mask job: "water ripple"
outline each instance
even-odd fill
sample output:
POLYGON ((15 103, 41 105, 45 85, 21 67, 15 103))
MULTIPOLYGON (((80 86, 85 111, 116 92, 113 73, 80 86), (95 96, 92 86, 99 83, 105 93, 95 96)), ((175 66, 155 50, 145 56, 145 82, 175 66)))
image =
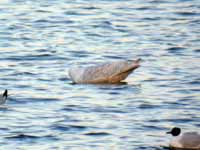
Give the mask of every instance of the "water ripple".
POLYGON ((61 0, 48 1, 0 0, 0 82, 0 93, 7 89, 9 93, 7 102, 0 107, 0 141, 1 149, 42 149, 46 150, 53 149, 94 149, 108 150, 112 149, 119 150, 162 150, 167 149, 171 137, 164 135, 170 128, 179 125, 184 131, 193 130, 199 130, 200 124, 199 112, 200 72, 199 60, 200 56, 199 41, 200 27, 199 0, 176 0, 172 1, 162 0, 114 0, 90 1, 79 0, 75 1, 61 0), (68 69, 74 65, 87 66, 105 62, 125 59, 130 60, 142 57, 141 67, 135 71, 124 81, 118 84, 86 85, 73 83, 68 76, 68 69))

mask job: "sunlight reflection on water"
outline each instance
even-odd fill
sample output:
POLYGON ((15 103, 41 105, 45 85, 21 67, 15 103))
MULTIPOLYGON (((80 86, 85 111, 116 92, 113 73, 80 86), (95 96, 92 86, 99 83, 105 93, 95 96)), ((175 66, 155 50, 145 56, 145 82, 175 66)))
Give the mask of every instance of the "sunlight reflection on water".
POLYGON ((198 0, 186 1, 159 1, 155 0, 147 1, 118 0, 88 1, 79 0, 75 1, 64 0, 58 1, 48 1, 0 0, 0 71, 1 91, 9 89, 9 100, 5 106, 0 107, 0 135, 1 149, 74 149, 86 149, 141 150, 145 149, 152 150, 159 149, 164 150, 163 145, 168 145, 169 139, 164 133, 173 126, 179 126, 186 130, 197 130, 199 126, 199 96, 200 83, 199 73, 200 68, 199 63, 200 52, 199 47, 199 5, 198 0), (67 75, 67 70, 73 65, 90 65, 103 62, 124 59, 130 59, 142 58, 142 66, 129 76, 126 80, 126 84, 114 85, 86 85, 72 84, 67 75))

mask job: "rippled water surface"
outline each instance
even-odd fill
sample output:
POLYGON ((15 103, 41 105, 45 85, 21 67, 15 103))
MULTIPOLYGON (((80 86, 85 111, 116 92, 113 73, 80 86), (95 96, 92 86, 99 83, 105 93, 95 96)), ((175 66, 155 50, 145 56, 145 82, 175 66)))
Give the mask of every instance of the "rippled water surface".
POLYGON ((0 150, 27 149, 54 150, 60 149, 71 150, 149 150, 164 150, 162 146, 166 146, 171 138, 164 133, 174 126, 179 126, 186 130, 200 130, 200 5, 200 0, 68 0, 0 0, 0 90, 9 89, 9 98, 6 104, 0 107, 0 150), (143 59, 141 66, 126 79, 127 84, 113 85, 84 85, 72 84, 67 75, 68 68, 75 64, 81 64, 88 65, 102 62, 126 59, 134 59, 139 57, 143 59))

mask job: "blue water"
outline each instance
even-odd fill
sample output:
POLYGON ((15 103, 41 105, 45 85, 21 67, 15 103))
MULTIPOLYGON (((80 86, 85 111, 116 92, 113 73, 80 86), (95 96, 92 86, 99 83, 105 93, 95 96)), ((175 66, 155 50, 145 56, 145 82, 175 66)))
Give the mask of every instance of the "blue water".
POLYGON ((164 150, 163 146, 167 146, 171 137, 165 134, 171 127, 180 126, 184 131, 199 130, 200 126, 200 6, 200 0, 77 0, 0 0, 0 90, 9 89, 9 98, 6 104, 0 107, 0 150, 7 150, 37 149, 44 150, 94 150, 164 150), (88 65, 103 62, 126 59, 135 59, 139 57, 143 59, 140 67, 126 79, 127 84, 115 85, 75 85, 68 79, 67 72, 70 66, 76 64, 88 65))

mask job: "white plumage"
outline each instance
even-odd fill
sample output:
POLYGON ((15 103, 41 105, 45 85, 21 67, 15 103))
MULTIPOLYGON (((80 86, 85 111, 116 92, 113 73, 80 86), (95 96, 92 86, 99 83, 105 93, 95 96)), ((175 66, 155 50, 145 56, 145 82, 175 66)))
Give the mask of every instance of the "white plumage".
POLYGON ((123 80, 134 70, 139 67, 139 63, 140 59, 138 59, 134 61, 119 61, 101 64, 95 66, 85 67, 73 67, 69 69, 69 76, 74 83, 118 83, 123 80))
POLYGON ((179 148, 194 149, 198 149, 200 150, 200 134, 199 134, 195 132, 186 132, 175 138, 170 142, 170 146, 173 147, 179 148))
POLYGON ((196 132, 186 132, 181 134, 181 131, 179 134, 175 134, 175 136, 173 133, 173 128, 171 132, 167 132, 173 135, 174 137, 171 141, 170 143, 170 147, 174 148, 175 149, 180 149, 195 150, 200 150, 200 134, 196 132))

